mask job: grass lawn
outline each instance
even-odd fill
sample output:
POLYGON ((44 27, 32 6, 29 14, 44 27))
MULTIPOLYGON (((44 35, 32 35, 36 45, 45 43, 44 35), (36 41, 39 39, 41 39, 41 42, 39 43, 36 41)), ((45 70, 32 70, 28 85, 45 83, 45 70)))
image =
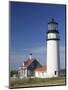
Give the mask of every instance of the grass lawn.
POLYGON ((30 79, 26 80, 28 79, 24 80, 18 80, 20 79, 16 80, 10 80, 10 88, 14 88, 27 87, 31 87, 35 86, 33 87, 38 86, 46 86, 50 85, 48 86, 55 85, 65 85, 65 80, 66 80, 64 76, 63 77, 53 78, 39 79, 40 78, 33 79, 35 80, 30 79))

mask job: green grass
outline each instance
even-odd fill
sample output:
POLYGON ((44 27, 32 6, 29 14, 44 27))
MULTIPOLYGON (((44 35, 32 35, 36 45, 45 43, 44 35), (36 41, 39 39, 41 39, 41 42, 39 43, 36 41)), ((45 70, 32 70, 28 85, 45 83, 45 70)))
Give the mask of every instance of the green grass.
POLYGON ((24 87, 28 87, 37 86, 42 86, 55 85, 65 85, 65 77, 63 75, 62 77, 54 78, 49 78, 43 79, 37 78, 34 80, 29 79, 27 80, 14 80, 10 81, 10 88, 24 87))

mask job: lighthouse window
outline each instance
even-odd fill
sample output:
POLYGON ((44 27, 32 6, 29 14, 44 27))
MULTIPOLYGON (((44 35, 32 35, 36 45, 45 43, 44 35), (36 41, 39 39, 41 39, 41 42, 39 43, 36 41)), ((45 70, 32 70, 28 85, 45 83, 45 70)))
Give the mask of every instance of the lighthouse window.
POLYGON ((56 76, 56 72, 55 70, 55 74, 56 76))

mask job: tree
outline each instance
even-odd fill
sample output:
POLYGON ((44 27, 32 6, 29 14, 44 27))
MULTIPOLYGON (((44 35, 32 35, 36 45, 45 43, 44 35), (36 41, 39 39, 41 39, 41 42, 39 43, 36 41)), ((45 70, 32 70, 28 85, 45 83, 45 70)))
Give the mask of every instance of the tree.
POLYGON ((18 75, 18 71, 16 70, 11 70, 10 73, 10 77, 14 77, 12 76, 15 75, 17 76, 18 75))

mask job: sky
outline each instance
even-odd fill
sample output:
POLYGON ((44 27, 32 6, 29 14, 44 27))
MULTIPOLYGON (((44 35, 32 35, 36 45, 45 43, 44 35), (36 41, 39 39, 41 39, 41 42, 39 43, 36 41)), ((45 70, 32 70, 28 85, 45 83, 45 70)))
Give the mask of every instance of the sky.
POLYGON ((23 61, 28 59, 29 53, 32 53, 32 58, 36 58, 40 63, 45 65, 47 61, 47 57, 46 57, 47 52, 46 48, 47 50, 47 44, 46 40, 47 36, 46 32, 48 31, 48 23, 53 17, 57 23, 58 21, 58 30, 60 34, 60 66, 61 68, 65 68, 65 7, 64 5, 50 4, 33 3, 17 2, 10 2, 10 9, 9 13, 11 14, 9 14, 10 20, 10 59, 9 61, 10 65, 10 69, 18 69, 18 68, 23 62, 23 61))

